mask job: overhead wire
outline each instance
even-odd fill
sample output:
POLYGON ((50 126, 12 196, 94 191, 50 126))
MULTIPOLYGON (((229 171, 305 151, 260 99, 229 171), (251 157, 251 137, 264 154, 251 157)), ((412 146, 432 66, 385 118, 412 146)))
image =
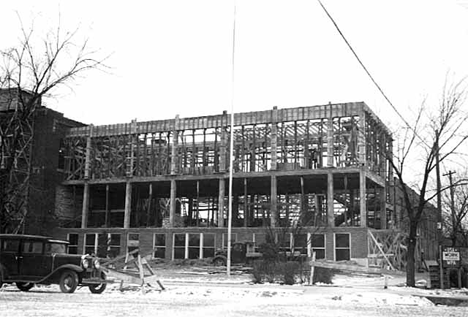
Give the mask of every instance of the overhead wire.
POLYGON ((321 0, 317 0, 324 11, 331 21, 342 38, 357 60, 361 66, 373 83, 377 88, 384 98, 409 129, 411 129, 414 133, 423 143, 427 145, 427 144, 418 134, 415 128, 410 125, 401 114, 393 104, 387 96, 383 90, 371 74, 349 42, 333 18, 324 5, 321 0))

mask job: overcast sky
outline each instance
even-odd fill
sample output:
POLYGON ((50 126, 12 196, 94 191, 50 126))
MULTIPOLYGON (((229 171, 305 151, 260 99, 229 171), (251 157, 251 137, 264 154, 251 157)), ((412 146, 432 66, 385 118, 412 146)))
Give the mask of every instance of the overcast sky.
MULTIPOLYGON (((26 24, 35 16, 35 32, 40 32, 54 26, 60 11, 63 28, 73 29, 79 25, 82 33, 89 36, 92 46, 101 50, 102 55, 113 54, 107 62, 113 73, 92 72, 77 81, 72 91, 65 89, 55 90, 56 98, 46 101, 47 105, 73 119, 94 125, 175 118, 177 114, 184 117, 218 114, 231 109, 232 39, 234 0, 95 1, 17 0, 1 4, 0 25, 2 32, 2 46, 14 43, 20 30, 16 10, 26 24)), ((267 110, 275 106, 282 108, 342 102, 364 101, 386 122, 396 115, 369 79, 350 51, 316 0, 237 0, 235 55, 234 110, 238 112, 267 110)), ((454 79, 468 75, 468 6, 465 0, 386 1, 368 0, 322 0, 365 65, 400 112, 407 114, 409 109, 414 109, 427 97, 434 102, 439 98, 447 73, 454 79)))

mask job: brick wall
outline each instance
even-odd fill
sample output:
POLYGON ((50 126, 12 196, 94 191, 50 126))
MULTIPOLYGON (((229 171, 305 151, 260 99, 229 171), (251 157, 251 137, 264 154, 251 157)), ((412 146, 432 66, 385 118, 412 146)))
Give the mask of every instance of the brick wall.
POLYGON ((58 165, 60 142, 63 137, 70 126, 78 126, 82 124, 63 117, 63 114, 44 107, 37 110, 34 121, 34 134, 31 158, 31 174, 29 184, 28 214, 25 224, 25 233, 51 235, 51 231, 58 225, 55 213, 57 204, 55 202, 56 196, 56 185, 61 183, 63 178, 62 174, 58 169, 58 165))
MULTIPOLYGON (((172 259, 172 255, 173 237, 175 233, 190 233, 194 234, 205 233, 215 234, 215 249, 222 247, 223 241, 223 234, 227 234, 227 228, 173 228, 169 229, 161 228, 135 228, 131 229, 109 228, 67 229, 61 228, 56 231, 56 238, 67 239, 67 233, 76 233, 80 234, 78 251, 80 254, 83 250, 84 236, 85 233, 117 233, 121 235, 121 254, 125 254, 127 247, 127 238, 128 234, 135 233, 139 233, 139 248, 142 255, 151 254, 153 249, 153 237, 155 233, 162 233, 166 234, 166 259, 172 259)), ((331 228, 318 230, 314 229, 304 230, 303 233, 309 232, 314 234, 323 233, 326 237, 326 258, 329 260, 335 260, 335 233, 350 233, 351 260, 354 260, 361 264, 366 264, 368 248, 367 243, 367 228, 356 228, 348 227, 346 228, 331 228)), ((237 235, 236 241, 253 241, 254 234, 263 234, 267 233, 267 228, 233 228, 232 233, 237 235)))
POLYGON ((81 221, 81 215, 83 203, 83 187, 66 186, 58 185, 55 189, 55 214, 60 220, 60 227, 80 227, 81 221))

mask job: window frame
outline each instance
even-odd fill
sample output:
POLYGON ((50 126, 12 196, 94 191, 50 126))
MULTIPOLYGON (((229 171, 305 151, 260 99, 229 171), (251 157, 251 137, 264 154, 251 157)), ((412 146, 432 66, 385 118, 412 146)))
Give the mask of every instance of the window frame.
MULTIPOLYGON (((206 257, 205 255, 206 249, 213 249, 213 256, 216 250, 216 234, 212 233, 192 232, 186 232, 184 233, 173 233, 172 252, 172 260, 176 259, 175 254, 176 256, 176 249, 179 250, 184 249, 184 259, 190 259, 190 248, 194 248, 198 249, 198 255, 197 259, 202 259, 206 257), (190 245, 190 235, 199 235, 199 242, 197 246, 193 245, 190 245), (184 236, 184 246, 176 246, 175 243, 176 241, 175 236, 177 235, 184 236), (213 245, 207 246, 204 244, 205 239, 205 235, 213 236, 213 245)), ((179 259, 181 258, 176 258, 179 259)))
MULTIPOLYGON (((93 235, 94 237, 93 241, 94 240, 92 248, 93 248, 93 253, 97 255, 98 254, 99 244, 99 240, 100 236, 105 234, 107 237, 107 241, 112 241, 112 235, 118 235, 119 237, 119 243, 118 247, 119 253, 118 251, 117 257, 120 253, 121 249, 122 238, 122 234, 120 233, 99 233, 93 232, 95 233, 85 233, 83 237, 83 254, 87 254, 86 253, 87 248, 91 248, 91 244, 87 244, 87 236, 89 235, 93 235)), ((118 246, 116 244, 112 244, 108 243, 110 244, 106 244, 106 256, 108 256, 111 250, 115 250, 118 246)), ((70 249, 70 245, 69 244, 68 249, 70 249)))
MULTIPOLYGON (((222 236, 222 249, 225 250, 227 249, 228 238, 227 235, 228 235, 227 233, 223 233, 222 236)), ((231 245, 237 242, 237 233, 231 233, 231 245)))
MULTIPOLYGON (((348 253, 349 255, 347 260, 351 260, 351 233, 347 232, 335 232, 334 235, 334 260, 337 261, 337 251, 340 250, 348 250, 348 253), (347 235, 348 237, 348 247, 337 247, 337 235, 347 235)), ((341 261, 340 259, 339 261, 341 261)))
POLYGON ((259 248, 260 244, 267 243, 267 234, 265 233, 253 233, 252 240, 254 244, 254 248, 255 252, 259 252, 259 248), (259 239, 257 239, 261 237, 263 238, 259 239), (256 241, 259 240, 261 241, 256 241))
POLYGON ((324 254, 323 258, 321 257, 315 259, 326 259, 327 252, 326 247, 326 241, 327 237, 326 234, 322 233, 309 233, 308 238, 308 256, 311 257, 312 257, 312 255, 315 250, 319 250, 319 251, 323 250, 324 254), (323 238, 323 247, 315 246, 314 247, 312 243, 313 241, 313 237, 316 236, 322 236, 323 238))
POLYGON ((80 254, 78 253, 79 239, 79 234, 77 233, 68 233, 67 236, 67 241, 69 241, 69 242, 67 253, 70 254, 80 254), (76 236, 76 244, 72 244, 70 241, 71 241, 70 236, 73 236, 71 235, 76 236), (76 249, 76 253, 71 253, 70 250, 72 249, 76 249))
POLYGON ((167 238, 167 234, 165 233, 154 233, 153 236, 153 245, 152 258, 154 259, 159 258, 164 259, 166 258, 165 253, 166 255, 167 246, 166 248, 167 238), (157 240, 156 237, 157 236, 163 236, 164 238, 164 245, 156 245, 157 240), (157 257, 156 255, 157 249, 163 249, 163 252, 164 256, 162 257, 157 257))

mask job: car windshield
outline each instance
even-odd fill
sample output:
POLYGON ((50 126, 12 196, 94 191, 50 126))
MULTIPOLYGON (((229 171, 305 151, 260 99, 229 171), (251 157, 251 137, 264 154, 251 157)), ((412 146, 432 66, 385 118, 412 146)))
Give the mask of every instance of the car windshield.
POLYGON ((67 245, 62 243, 48 243, 46 246, 46 253, 54 253, 65 254, 67 250, 67 245))

